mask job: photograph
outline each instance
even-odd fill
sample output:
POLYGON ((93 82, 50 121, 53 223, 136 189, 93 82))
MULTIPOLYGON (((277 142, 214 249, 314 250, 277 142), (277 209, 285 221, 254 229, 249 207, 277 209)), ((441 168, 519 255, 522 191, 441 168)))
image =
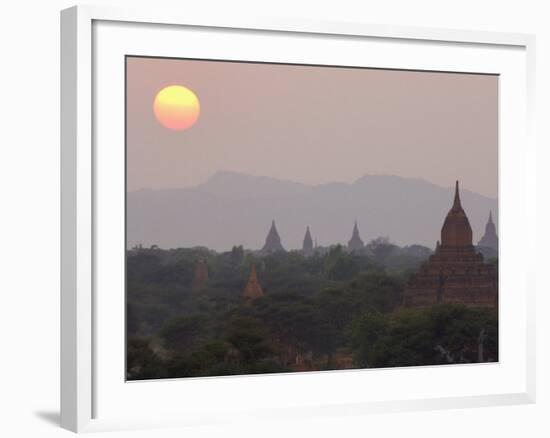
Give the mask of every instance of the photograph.
POLYGON ((499 75, 491 74, 390 69, 340 65, 320 65, 155 57, 126 55, 125 60, 125 218, 126 356, 125 373, 127 381, 245 375, 492 363, 499 361, 499 75))

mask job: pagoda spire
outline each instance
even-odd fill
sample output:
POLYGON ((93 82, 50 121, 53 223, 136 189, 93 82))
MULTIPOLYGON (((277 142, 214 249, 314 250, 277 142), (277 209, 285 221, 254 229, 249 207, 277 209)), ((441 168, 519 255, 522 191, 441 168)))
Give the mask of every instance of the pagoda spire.
POLYGON ((264 247, 262 249, 262 253, 270 253, 282 251, 284 252, 285 250, 281 243, 281 239, 277 230, 274 219, 271 225, 271 226, 265 241, 264 247))
POLYGON ((490 210, 488 222, 489 223, 493 224, 492 211, 490 210))
POLYGON ((307 257, 312 255, 313 253, 313 242, 310 231, 309 226, 307 226, 306 231, 306 233, 303 242, 303 246, 302 251, 303 255, 307 257))
POLYGON ((364 243, 361 238, 359 232, 357 221, 358 220, 355 220, 353 229, 352 236, 348 243, 348 250, 353 251, 360 250, 364 247, 364 243))

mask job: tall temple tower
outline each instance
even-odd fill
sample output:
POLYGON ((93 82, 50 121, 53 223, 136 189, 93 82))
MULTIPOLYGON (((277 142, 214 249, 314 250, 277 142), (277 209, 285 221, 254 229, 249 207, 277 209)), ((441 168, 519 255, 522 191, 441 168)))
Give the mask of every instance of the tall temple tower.
POLYGON ((309 226, 307 226, 306 233, 303 241, 302 254, 306 257, 313 255, 314 251, 313 245, 313 241, 311 236, 309 226))
POLYGON ((199 257, 195 265, 193 279, 192 283, 192 287, 196 289, 204 287, 208 279, 208 270, 206 262, 204 257, 199 257))
POLYGON ((498 252, 498 237, 496 232, 496 228, 492 218, 492 212, 490 212, 488 221, 485 228, 485 232, 483 236, 479 241, 477 246, 480 247, 490 248, 491 249, 498 252))
POLYGON ((357 221, 355 221, 351 239, 349 240, 348 245, 348 249, 350 252, 363 250, 362 249, 364 248, 364 243, 360 237, 359 231, 358 228, 357 221))
POLYGON ((252 263, 251 269, 248 282, 244 290, 244 297, 246 301, 251 301, 255 299, 263 296, 263 291, 261 287, 257 278, 256 268, 255 263, 252 263))
POLYGON ((262 252, 267 254, 281 251, 285 251, 284 247, 282 246, 280 237, 276 228, 275 221, 273 220, 269 231, 265 241, 264 247, 262 248, 262 252))
POLYGON ((441 243, 436 246, 435 253, 410 277, 404 292, 403 305, 407 307, 423 307, 441 303, 462 304, 472 306, 496 307, 498 298, 498 277, 495 265, 484 263, 482 254, 476 252, 472 242, 472 231, 469 221, 461 204, 459 192, 459 185, 457 180, 455 188, 454 202, 444 221, 441 231, 441 243))

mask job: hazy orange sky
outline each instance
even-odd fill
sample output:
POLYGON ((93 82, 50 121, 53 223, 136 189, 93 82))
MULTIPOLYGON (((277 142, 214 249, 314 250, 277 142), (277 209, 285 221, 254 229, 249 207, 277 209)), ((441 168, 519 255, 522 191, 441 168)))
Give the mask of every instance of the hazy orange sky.
POLYGON ((131 191, 143 188, 184 188, 202 183, 218 171, 225 170, 315 184, 337 181, 351 182, 366 174, 384 174, 420 178, 448 188, 459 178, 463 188, 496 198, 498 182, 498 80, 497 76, 243 63, 142 58, 127 58, 127 188, 131 191), (156 93, 166 85, 182 85, 192 90, 200 99, 201 113, 195 125, 186 131, 173 131, 165 128, 154 118, 153 103, 156 93))

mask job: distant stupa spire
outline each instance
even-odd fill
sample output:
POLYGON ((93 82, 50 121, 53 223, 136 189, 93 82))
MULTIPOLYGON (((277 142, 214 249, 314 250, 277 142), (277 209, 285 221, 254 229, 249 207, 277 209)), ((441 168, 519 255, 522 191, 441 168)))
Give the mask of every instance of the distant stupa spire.
POLYGON ((286 251, 282 245, 280 237, 275 224, 275 220, 272 220, 272 224, 265 241, 264 247, 262 248, 262 252, 266 253, 270 253, 282 251, 286 251))
POLYGON ((363 249, 364 245, 364 243, 361 238, 359 232, 358 225, 356 220, 354 224, 353 233, 352 231, 352 236, 348 243, 348 250, 353 251, 355 251, 363 249))
POLYGON ((250 272, 249 279, 245 288, 244 293, 244 297, 247 301, 251 301, 258 298, 263 296, 263 291, 261 287, 257 278, 256 267, 255 263, 252 263, 250 272))
POLYGON ((303 242, 302 252, 304 256, 308 257, 312 255, 313 255, 313 242, 310 231, 309 226, 307 226, 305 236, 303 242))
POLYGON ((492 218, 492 211, 490 211, 488 221, 486 225, 484 234, 478 243, 478 247, 486 248, 490 248, 498 252, 498 237, 496 232, 496 228, 492 218))

